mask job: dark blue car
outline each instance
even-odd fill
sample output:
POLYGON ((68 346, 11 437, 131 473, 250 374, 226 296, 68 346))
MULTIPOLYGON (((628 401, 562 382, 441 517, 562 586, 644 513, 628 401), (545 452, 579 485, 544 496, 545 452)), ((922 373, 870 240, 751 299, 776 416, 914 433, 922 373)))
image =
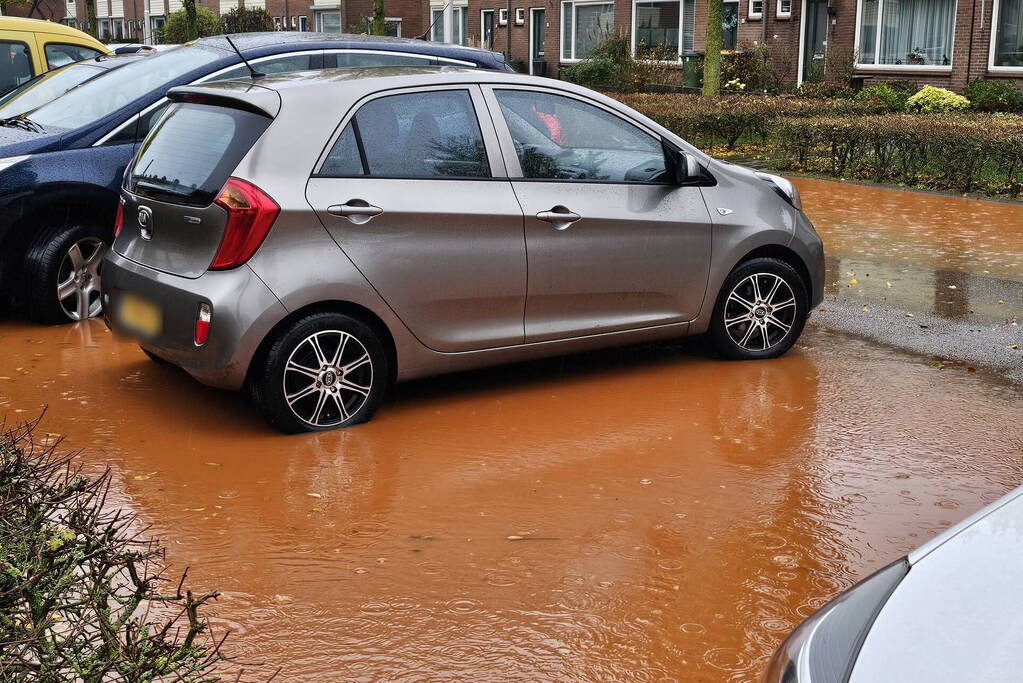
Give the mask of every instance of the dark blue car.
MULTIPOLYGON (((213 37, 150 56, 83 83, 53 101, 17 117, 0 120, 0 291, 35 322, 56 323, 85 319, 100 313, 99 265, 111 241, 123 171, 151 127, 167 105, 164 93, 173 86, 210 80, 248 78, 251 72, 224 37, 213 37)), ((277 32, 231 36, 240 52, 258 73, 274 73, 348 67, 451 64, 509 71, 501 54, 476 49, 407 39, 331 34, 277 32)))

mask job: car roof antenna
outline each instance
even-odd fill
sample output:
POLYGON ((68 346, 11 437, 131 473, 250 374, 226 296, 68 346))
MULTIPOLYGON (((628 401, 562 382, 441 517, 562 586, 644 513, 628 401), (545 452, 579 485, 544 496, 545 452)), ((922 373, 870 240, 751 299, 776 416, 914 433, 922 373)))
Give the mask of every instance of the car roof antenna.
POLYGON ((258 79, 266 76, 266 74, 255 70, 252 66, 233 42, 230 37, 231 36, 225 34, 224 37, 241 59, 250 72, 250 77, 253 79, 258 79))

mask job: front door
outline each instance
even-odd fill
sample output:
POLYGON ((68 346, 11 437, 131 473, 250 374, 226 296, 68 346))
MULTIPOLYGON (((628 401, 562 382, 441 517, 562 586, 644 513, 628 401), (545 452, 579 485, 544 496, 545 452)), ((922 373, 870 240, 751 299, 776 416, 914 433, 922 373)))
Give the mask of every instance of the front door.
POLYGON ((478 86, 456 86, 379 96, 361 105, 344 128, 306 187, 308 200, 331 235, 347 256, 406 326, 427 347, 449 353, 522 343, 526 277, 526 261, 521 211, 509 182, 490 163, 500 155, 488 116, 482 129, 476 111, 486 111, 478 86))
POLYGON ((504 114, 497 121, 513 186, 525 216, 525 232, 528 261, 528 288, 525 316, 525 341, 532 342, 688 321, 698 315, 706 289, 711 242, 711 221, 699 187, 677 187, 666 182, 665 161, 660 140, 609 110, 581 98, 524 88, 495 88, 487 93, 492 111, 504 114))
POLYGON ((544 41, 546 24, 544 8, 530 8, 530 55, 529 74, 545 76, 546 69, 544 41))
POLYGON ((801 56, 801 82, 820 82, 824 78, 827 37, 828 11, 828 0, 805 0, 805 12, 803 22, 803 30, 801 56))

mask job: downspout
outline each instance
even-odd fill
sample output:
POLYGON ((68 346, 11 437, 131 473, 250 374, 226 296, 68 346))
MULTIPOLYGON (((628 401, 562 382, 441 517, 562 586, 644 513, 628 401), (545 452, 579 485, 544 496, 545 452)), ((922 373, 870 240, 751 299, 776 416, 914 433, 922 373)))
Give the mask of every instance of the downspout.
POLYGON ((968 44, 968 50, 966 60, 967 64, 966 71, 966 85, 970 81, 974 34, 976 17, 976 6, 977 0, 973 0, 971 15, 971 25, 970 36, 968 44))
POLYGON ((506 27, 507 39, 506 44, 507 46, 506 59, 510 61, 512 60, 511 49, 512 51, 512 27, 513 23, 512 10, 512 0, 507 0, 507 16, 506 27))

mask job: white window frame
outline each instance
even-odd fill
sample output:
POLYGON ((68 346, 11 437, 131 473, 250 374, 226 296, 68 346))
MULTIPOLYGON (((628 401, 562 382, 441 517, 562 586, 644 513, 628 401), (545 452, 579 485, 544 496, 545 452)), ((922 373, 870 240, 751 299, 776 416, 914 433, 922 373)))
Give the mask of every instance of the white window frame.
POLYGON ((989 55, 987 67, 989 72, 998 73, 1019 74, 1023 74, 1023 66, 998 66, 994 63, 996 47, 996 41, 1001 0, 994 0, 992 8, 992 17, 989 44, 989 55))
MULTIPOLYGON (((945 73, 951 73, 954 64, 955 40, 958 7, 959 0, 954 0, 953 19, 949 49, 950 64, 944 65, 879 64, 881 45, 881 32, 883 28, 883 16, 885 0, 878 0, 877 22, 875 32, 875 52, 874 57, 875 63, 871 64, 857 63, 855 67, 857 70, 898 72, 903 71, 915 71, 945 73)), ((862 7, 864 0, 857 0, 857 5, 854 38, 854 54, 859 55, 859 50, 861 31, 862 7)), ((804 33, 805 13, 805 0, 801 20, 801 51, 804 33)))
POLYGON ((339 19, 339 32, 344 32, 344 28, 341 24, 341 13, 340 9, 325 9, 323 10, 318 10, 314 11, 314 24, 316 32, 323 32, 322 21, 323 15, 330 14, 337 14, 339 19))
MULTIPOLYGON (((684 41, 683 38, 685 26, 685 7, 688 2, 696 3, 696 0, 633 0, 632 4, 631 25, 631 53, 635 58, 638 45, 637 33, 638 17, 638 4, 645 4, 675 2, 679 2, 679 22, 678 59, 679 61, 684 51, 683 46, 684 41)), ((648 62, 655 63, 673 64, 676 62, 660 60, 643 60, 648 62)), ((695 26, 694 28, 694 42, 695 40, 695 26)))
POLYGON ((762 19, 763 15, 763 4, 768 0, 749 0, 748 7, 748 11, 747 18, 757 20, 762 19), (759 2, 761 6, 761 11, 757 12, 754 11, 754 2, 759 2))
POLYGON ((507 8, 499 8, 498 24, 496 25, 503 26, 507 26, 508 22, 508 13, 507 8))
POLYGON ((521 8, 515 8, 515 25, 520 26, 525 25, 525 8, 519 7, 521 8))
MULTIPOLYGON (((457 1, 452 3, 452 13, 454 17, 455 26, 452 35, 456 41, 453 45, 462 45, 459 41, 462 35, 463 21, 467 24, 469 20, 468 5, 468 0, 459 2, 457 1)), ((433 18, 434 11, 442 11, 447 2, 438 2, 434 0, 429 7, 430 11, 430 21, 429 42, 439 42, 443 40, 443 35, 436 36, 437 25, 433 18)), ((468 31, 466 30, 467 39, 466 43, 471 42, 468 37, 468 31)))
MULTIPOLYGON (((564 48, 564 14, 567 7, 573 8, 577 6, 598 5, 612 5, 612 28, 614 25, 613 16, 614 0, 562 0, 561 5, 561 13, 559 17, 560 24, 559 37, 559 50, 560 62, 570 64, 577 63, 583 60, 575 57, 567 57, 563 54, 564 48)), ((575 50, 576 34, 578 26, 578 21, 573 14, 572 27, 572 32, 570 44, 573 55, 575 50)), ((632 12, 635 14, 635 4, 632 12)))
POLYGON ((776 17, 781 18, 790 18, 793 0, 777 0, 776 5, 776 17), (782 4, 784 1, 788 1, 789 5, 788 11, 784 11, 782 8, 782 4))
POLYGON ((498 26, 496 12, 494 9, 480 9, 480 33, 479 37, 480 47, 483 49, 493 49, 493 44, 488 48, 483 44, 484 38, 484 17, 488 12, 493 16, 491 25, 492 31, 491 39, 493 43, 497 41, 494 41, 495 36, 493 32, 496 28, 498 26))

